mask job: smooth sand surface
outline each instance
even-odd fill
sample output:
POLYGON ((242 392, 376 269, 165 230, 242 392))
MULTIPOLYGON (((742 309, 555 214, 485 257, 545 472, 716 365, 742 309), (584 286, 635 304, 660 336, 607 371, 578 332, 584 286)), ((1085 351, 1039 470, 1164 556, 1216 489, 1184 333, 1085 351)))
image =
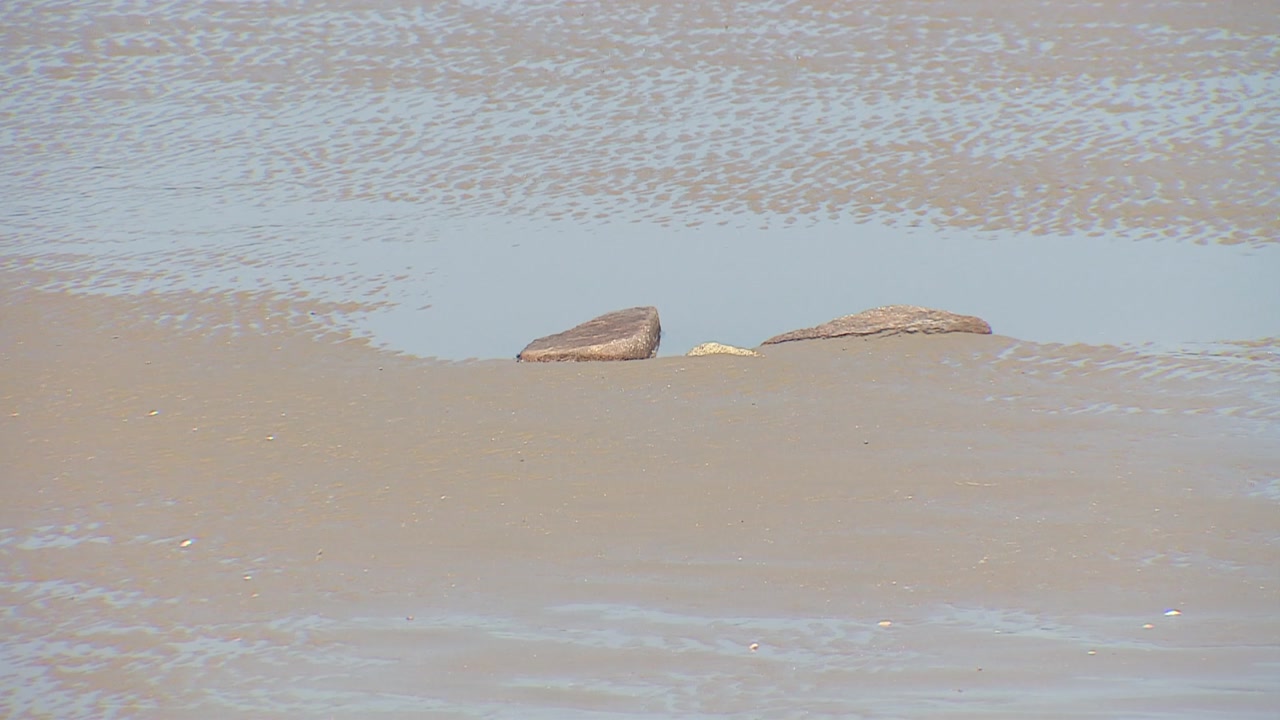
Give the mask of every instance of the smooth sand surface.
POLYGON ((880 717, 1270 717, 1280 694, 1277 469, 1280 465, 1275 345, 1242 346, 1231 358, 1171 358, 1086 346, 1046 346, 975 335, 795 343, 765 349, 765 357, 673 358, 610 364, 437 363, 383 353, 314 325, 305 309, 263 296, 94 298, 21 289, 22 274, 6 274, 0 328, 4 415, 0 538, 4 688, 0 704, 11 717, 880 717))

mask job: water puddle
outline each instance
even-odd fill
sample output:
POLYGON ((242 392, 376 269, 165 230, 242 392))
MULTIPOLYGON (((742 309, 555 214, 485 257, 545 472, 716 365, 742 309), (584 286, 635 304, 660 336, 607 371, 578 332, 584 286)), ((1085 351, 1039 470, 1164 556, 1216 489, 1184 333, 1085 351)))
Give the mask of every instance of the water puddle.
MULTIPOLYGON (((386 204, 382 213, 349 203, 315 209, 326 218, 300 225, 280 216, 274 239, 246 243, 237 229, 210 230, 231 221, 191 206, 179 214, 183 222, 162 232, 194 238, 178 250, 138 242, 44 243, 24 260, 32 267, 76 278, 54 286, 81 292, 266 291, 315 300, 365 303, 373 309, 344 319, 353 331, 393 350, 448 359, 513 357, 529 339, 558 331, 612 309, 650 303, 660 308, 664 326, 662 355, 680 354, 704 340, 751 346, 774 334, 882 304, 922 304, 982 316, 1001 334, 1043 343, 1143 344, 1156 351, 1204 352, 1203 343, 1280 335, 1280 316, 1265 309, 1280 306, 1280 250, 1066 237, 1021 238, 1007 233, 910 229, 847 221, 778 231, 716 226, 673 229, 639 222, 602 226, 505 220, 435 221, 401 204, 386 204)), ((129 219, 119 218, 120 233, 131 233, 129 219)))

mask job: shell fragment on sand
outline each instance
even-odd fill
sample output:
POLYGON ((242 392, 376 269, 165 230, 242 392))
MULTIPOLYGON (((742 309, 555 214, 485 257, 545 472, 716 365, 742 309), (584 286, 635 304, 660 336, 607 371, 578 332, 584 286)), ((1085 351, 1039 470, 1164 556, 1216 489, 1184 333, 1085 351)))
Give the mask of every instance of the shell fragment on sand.
POLYGON ((906 333, 934 334, 939 333, 960 333, 992 334, 988 323, 977 317, 957 314, 945 311, 909 305, 891 305, 876 308, 852 315, 847 315, 815 327, 797 330, 779 335, 764 341, 764 345, 800 340, 834 338, 848 336, 885 336, 906 333))
POLYGON ((749 356, 759 357, 762 354, 754 350, 712 342, 708 342, 699 345, 690 350, 686 355, 690 357, 713 355, 726 355, 749 356))
POLYGON ((605 314, 563 332, 534 340, 517 356, 517 360, 529 362, 633 360, 651 358, 656 354, 661 332, 658 311, 653 307, 636 307, 605 314))

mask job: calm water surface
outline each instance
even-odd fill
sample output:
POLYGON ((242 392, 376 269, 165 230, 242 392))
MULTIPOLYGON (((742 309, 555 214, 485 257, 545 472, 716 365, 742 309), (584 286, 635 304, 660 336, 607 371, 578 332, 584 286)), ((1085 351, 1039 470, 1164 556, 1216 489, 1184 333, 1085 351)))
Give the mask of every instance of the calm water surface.
POLYGON ((445 358, 513 356, 528 340, 618 307, 655 303, 665 316, 667 354, 710 339, 753 345, 772 334, 885 303, 929 304, 985 316, 1000 333, 1038 341, 1180 345, 1280 335, 1277 250, 1280 84, 1274 65, 1279 28, 1266 3, 1236 3, 1211 11, 1196 3, 1139 3, 1110 10, 1030 2, 1012 11, 995 3, 641 4, 624 9, 583 3, 450 3, 430 7, 389 2, 283 3, 7 3, 0 127, 7 172, 0 181, 0 233, 7 266, 55 269, 77 291, 260 290, 365 304, 344 322, 390 348, 445 358))

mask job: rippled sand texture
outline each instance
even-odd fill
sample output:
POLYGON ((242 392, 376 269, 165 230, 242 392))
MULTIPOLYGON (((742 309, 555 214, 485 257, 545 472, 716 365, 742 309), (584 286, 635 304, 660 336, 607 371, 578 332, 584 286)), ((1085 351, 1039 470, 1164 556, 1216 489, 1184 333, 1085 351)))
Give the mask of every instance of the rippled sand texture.
POLYGON ((204 209, 344 199, 432 202, 447 212, 597 219, 636 218, 683 226, 735 214, 761 222, 809 222, 883 212, 955 226, 1051 233, 1168 234, 1226 243, 1271 241, 1277 233, 1280 15, 1272 2, 889 2, 838 3, 395 3, 5 3, 1 50, 6 204, 40 210, 19 224, 47 238, 59 207, 111 217, 147 212, 154 192, 171 196, 163 212, 183 213, 183 197, 204 209))
POLYGON ((1279 661, 1280 376, 1275 341, 1187 359, 1077 346, 1048 346, 978 335, 791 343, 758 358, 671 358, 609 365, 435 364, 337 342, 259 297, 94 299, 0 288, 0 369, 21 381, 0 386, 0 716, 66 718, 457 717, 576 719, 611 717, 1272 717, 1280 694, 1279 661), (173 320, 160 329, 148 317, 160 312, 173 320))
MULTIPOLYGON (((792 226, 921 225, 921 231, 1007 230, 1061 243, 1159 238, 1268 248, 1179 248, 1260 259, 1280 236, 1280 18, 1271 2, 504 3, 500 2, 17 2, 0 3, 0 692, 0 716, 26 718, 470 717, 571 720, 623 717, 1273 717, 1280 700, 1280 374, 1270 329, 1192 357, 978 336, 791 343, 756 357, 669 358, 610 365, 439 364, 375 350, 343 333, 349 319, 402 305, 399 323, 417 334, 445 274, 471 279, 557 267, 590 244, 598 270, 629 237, 603 223, 633 219, 699 234, 693 283, 737 282, 754 262, 789 278, 765 302, 797 308, 816 281, 847 283, 825 254, 758 253, 735 266, 731 234, 792 226), (537 254, 512 249, 527 228, 539 230, 537 254), (496 242, 479 236, 506 221, 514 228, 496 242), (557 246, 557 225, 581 233, 557 246)), ((451 310, 455 334, 474 333, 494 314, 539 314, 527 292, 480 287, 451 310)), ((938 275, 1015 274, 1035 263, 918 248, 934 266, 910 291, 924 294, 938 275)), ((1043 294, 1081 316, 1079 268, 1046 255, 1060 274, 1043 294)), ((903 297, 829 308, 823 295, 793 328, 903 297)), ((1275 291, 1233 265, 1205 276, 1260 293, 1275 291)), ((564 281, 571 323, 612 308, 581 307, 592 294, 564 281)), ((670 263, 683 238, 672 232, 642 250, 670 263)), ((505 328, 491 347, 518 349, 528 336, 505 328)), ((1145 267, 1159 281, 1163 257, 1117 254, 1145 267)), ((741 329, 758 339, 790 329, 779 327, 741 329)), ((1022 303, 1019 289, 990 302, 1022 303)))

